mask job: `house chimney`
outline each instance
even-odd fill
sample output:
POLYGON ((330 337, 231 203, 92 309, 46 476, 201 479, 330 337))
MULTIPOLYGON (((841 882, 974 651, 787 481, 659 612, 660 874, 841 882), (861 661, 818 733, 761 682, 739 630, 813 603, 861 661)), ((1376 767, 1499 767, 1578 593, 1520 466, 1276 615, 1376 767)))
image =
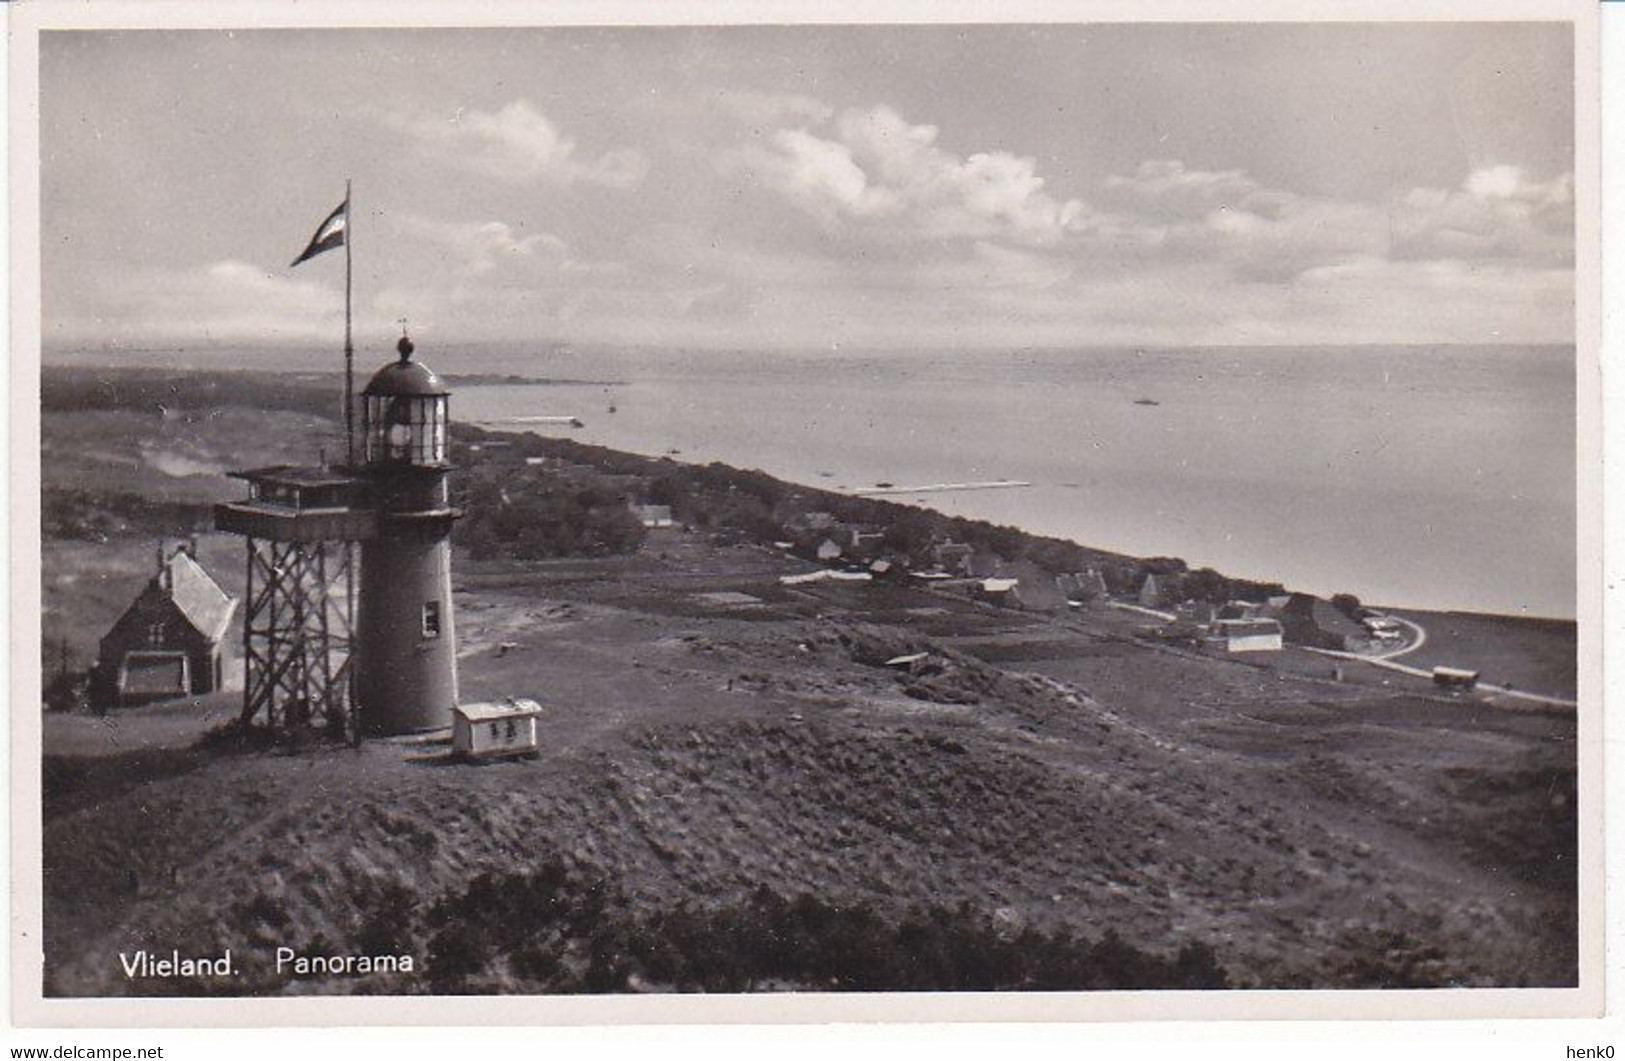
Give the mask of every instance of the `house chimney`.
POLYGON ((190 558, 194 560, 198 559, 198 540, 195 534, 189 536, 187 541, 186 550, 190 558))

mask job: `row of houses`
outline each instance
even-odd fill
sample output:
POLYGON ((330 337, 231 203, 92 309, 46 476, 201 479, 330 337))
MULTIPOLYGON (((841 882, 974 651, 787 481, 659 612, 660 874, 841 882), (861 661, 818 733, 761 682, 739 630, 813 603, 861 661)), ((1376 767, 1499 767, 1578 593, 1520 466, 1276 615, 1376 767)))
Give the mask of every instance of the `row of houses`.
MULTIPOLYGON (((1182 633, 1203 636, 1230 651, 1257 651, 1278 650, 1288 643, 1348 652, 1364 652, 1396 638, 1374 631, 1369 620, 1359 622, 1325 600, 1307 593, 1274 595, 1262 601, 1235 600, 1220 604, 1203 601, 1183 601, 1173 607, 1173 619, 1164 630, 1174 637, 1182 633)), ((1397 628, 1397 623, 1379 623, 1384 631, 1397 628)), ((1142 602, 1152 595, 1141 591, 1142 602)))
MULTIPOLYGON (((794 513, 784 524, 789 539, 776 544, 788 551, 797 551, 824 564, 879 578, 907 576, 946 591, 957 592, 1004 607, 1033 611, 1063 611, 1113 596, 1104 573, 1094 568, 1057 574, 1027 560, 1010 561, 966 543, 944 539, 932 543, 923 557, 900 556, 888 548, 884 527, 842 521, 827 511, 794 513)), ((1176 618, 1171 625, 1228 652, 1277 651, 1289 643, 1346 651, 1365 651, 1398 635, 1380 618, 1357 621, 1326 601, 1308 594, 1275 594, 1263 601, 1231 601, 1221 604, 1186 599, 1172 606, 1176 618)), ((1166 609, 1180 590, 1180 578, 1153 572, 1146 573, 1130 600, 1145 609, 1166 609)), ((660 506, 642 506, 646 526, 662 526, 660 506)))
MULTIPOLYGON (((884 531, 849 525, 821 538, 811 554, 824 564, 867 573, 876 578, 906 577, 944 591, 960 593, 998 606, 1031 611, 1061 611, 1107 597, 1106 581, 1098 570, 1056 574, 1029 560, 1010 561, 990 553, 977 551, 967 544, 944 539, 929 547, 929 565, 920 569, 910 568, 908 558, 891 554, 883 546, 884 531)), ((795 549, 795 542, 778 542, 780 548, 795 549)))

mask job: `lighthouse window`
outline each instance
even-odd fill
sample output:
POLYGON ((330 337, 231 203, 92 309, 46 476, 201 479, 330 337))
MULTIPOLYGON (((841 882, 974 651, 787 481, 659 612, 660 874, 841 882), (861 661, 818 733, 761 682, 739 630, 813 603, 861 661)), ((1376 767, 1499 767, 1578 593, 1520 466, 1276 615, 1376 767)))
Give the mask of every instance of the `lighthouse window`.
POLYGON ((448 411, 445 399, 438 399, 432 406, 430 412, 430 427, 428 449, 426 456, 428 460, 437 462, 445 460, 445 448, 448 411))
POLYGON ((436 638, 440 636, 441 628, 440 601, 429 601, 424 603, 422 615, 422 633, 425 638, 436 638))
POLYGON ((391 401, 387 413, 388 424, 385 435, 388 457, 392 460, 412 460, 413 420, 414 402, 404 398, 396 398, 391 401))

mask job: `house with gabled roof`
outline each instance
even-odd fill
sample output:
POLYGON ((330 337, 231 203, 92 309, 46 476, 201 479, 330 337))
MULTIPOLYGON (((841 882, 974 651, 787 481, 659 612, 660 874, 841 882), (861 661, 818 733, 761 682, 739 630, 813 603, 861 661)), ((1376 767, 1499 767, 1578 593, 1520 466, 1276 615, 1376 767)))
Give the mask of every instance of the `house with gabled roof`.
POLYGON ((1277 615, 1285 631, 1285 639, 1291 643, 1344 651, 1364 651, 1370 646, 1370 632, 1327 601, 1309 594, 1293 594, 1277 615))
POLYGON ((197 561, 194 546, 182 546, 168 553, 160 546, 157 571, 101 640, 92 682, 92 700, 105 706, 126 706, 216 691, 223 685, 222 646, 238 602, 225 592, 197 561))
POLYGON ((943 541, 931 545, 931 559, 938 570, 957 575, 969 574, 975 551, 969 544, 950 541, 943 541))

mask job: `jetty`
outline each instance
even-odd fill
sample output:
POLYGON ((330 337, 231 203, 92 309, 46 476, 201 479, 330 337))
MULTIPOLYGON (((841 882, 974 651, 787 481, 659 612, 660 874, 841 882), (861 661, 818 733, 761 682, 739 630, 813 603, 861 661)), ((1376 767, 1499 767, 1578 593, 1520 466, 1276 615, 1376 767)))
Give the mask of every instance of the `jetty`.
POLYGON ((483 425, 543 425, 566 426, 579 429, 586 425, 578 417, 565 415, 531 415, 525 416, 500 417, 483 419, 473 422, 483 425))
POLYGON ((1032 487, 1032 482, 1009 480, 983 482, 942 483, 912 486, 897 486, 887 485, 853 489, 852 494, 863 496, 896 495, 960 491, 1032 487))

